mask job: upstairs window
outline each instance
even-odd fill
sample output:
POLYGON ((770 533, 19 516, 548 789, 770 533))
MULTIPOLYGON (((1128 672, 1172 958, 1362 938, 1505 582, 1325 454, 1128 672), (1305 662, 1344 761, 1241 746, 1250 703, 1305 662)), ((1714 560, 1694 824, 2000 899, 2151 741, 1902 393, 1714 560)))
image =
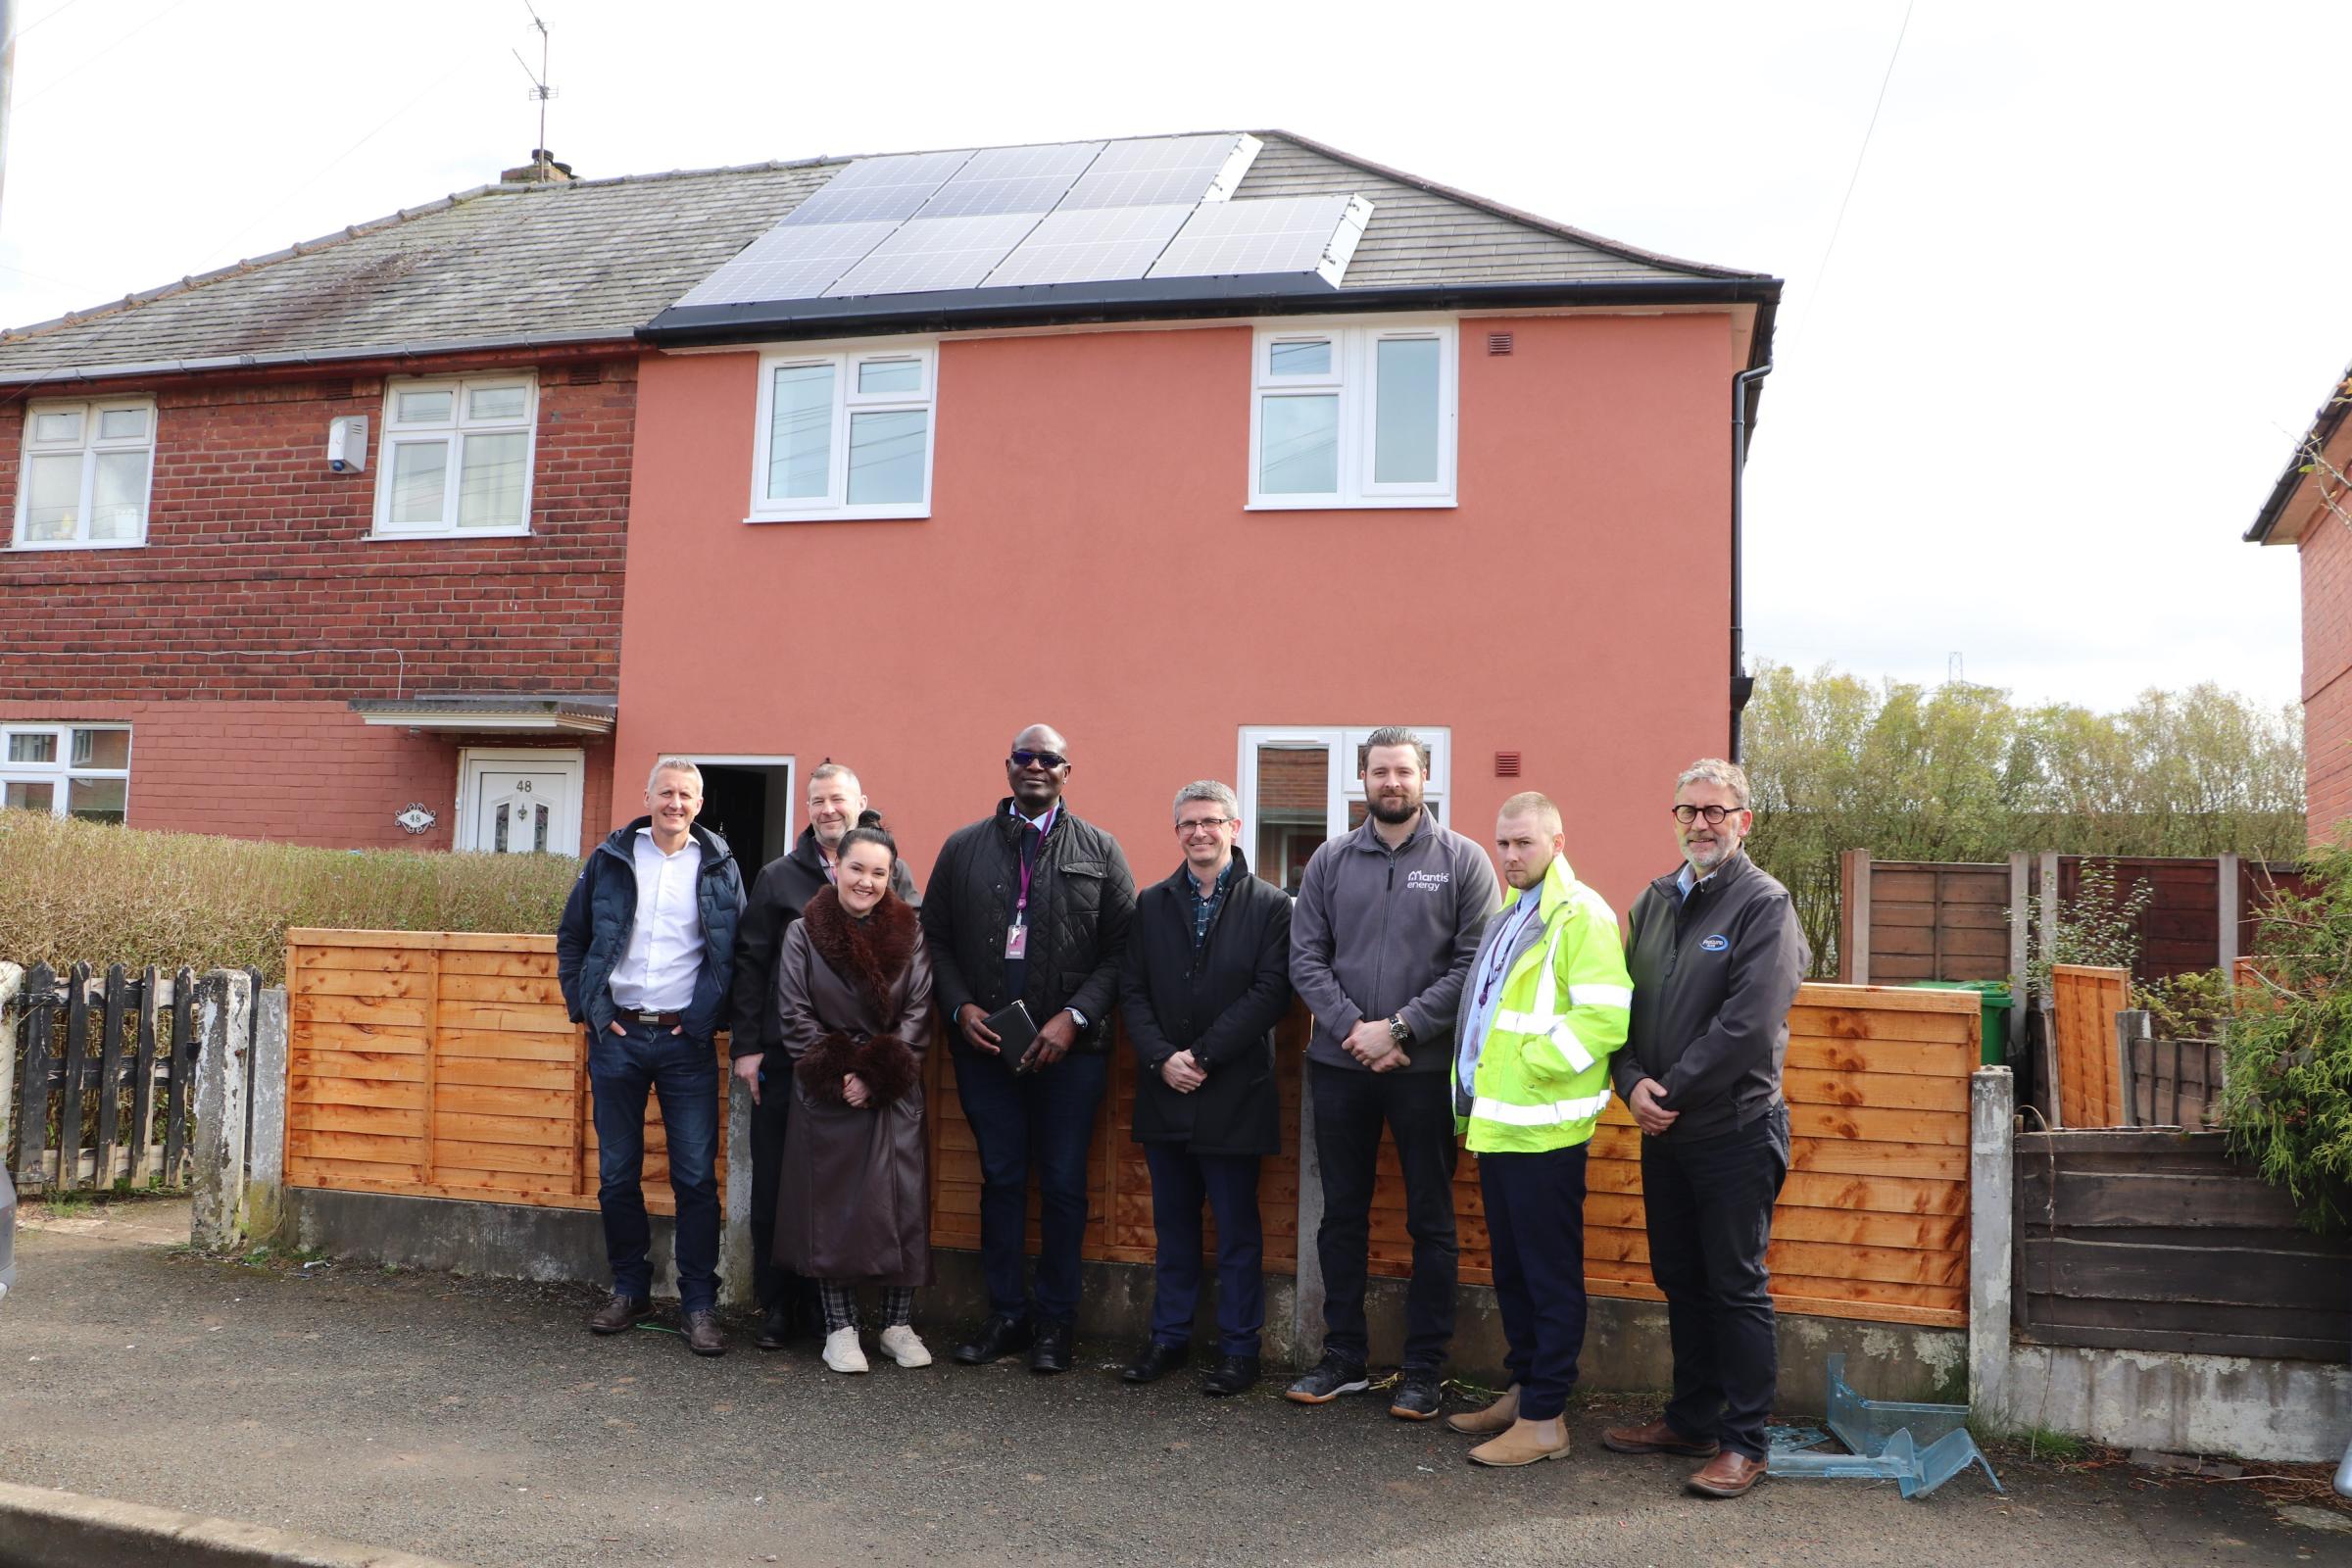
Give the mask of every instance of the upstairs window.
POLYGON ((863 517, 928 517, 937 352, 928 342, 836 353, 775 353, 762 357, 751 521, 775 521, 863 517))
POLYGON ((1360 326, 1261 328, 1254 337, 1249 507, 1259 510, 1451 506, 1455 498, 1455 328, 1451 322, 1360 326))
POLYGON ((374 529, 378 536, 527 533, 537 407, 535 377, 507 374, 425 381, 392 380, 386 387, 374 529))
POLYGON ((127 726, 13 724, 0 727, 0 807, 99 821, 123 822, 126 812, 131 730, 127 726))
POLYGON ((92 548, 139 546, 145 541, 157 412, 151 399, 65 403, 32 403, 26 410, 23 465, 19 483, 14 541, 18 548, 92 548))

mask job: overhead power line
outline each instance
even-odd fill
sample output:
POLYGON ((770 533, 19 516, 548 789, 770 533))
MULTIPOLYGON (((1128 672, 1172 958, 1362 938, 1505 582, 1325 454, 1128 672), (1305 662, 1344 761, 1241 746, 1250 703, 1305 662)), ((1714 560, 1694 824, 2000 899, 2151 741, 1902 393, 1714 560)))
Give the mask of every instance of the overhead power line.
POLYGON ((1916 2, 1909 0, 1881 83, 1878 94, 1829 238, 1814 273, 1813 286, 1791 341, 1790 352, 1800 343, 1825 287, 1830 264, 1858 182, 1903 44, 1916 2))

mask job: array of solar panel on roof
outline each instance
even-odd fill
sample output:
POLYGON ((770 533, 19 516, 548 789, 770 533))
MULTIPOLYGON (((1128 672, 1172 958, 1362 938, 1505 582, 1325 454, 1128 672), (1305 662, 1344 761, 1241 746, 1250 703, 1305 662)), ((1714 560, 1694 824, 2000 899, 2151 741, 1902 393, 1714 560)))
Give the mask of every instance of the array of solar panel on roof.
POLYGON ((1043 285, 1142 277, 1194 210, 1190 203, 1051 212, 985 280, 988 287, 1043 285))
POLYGON ((684 306, 817 297, 901 226, 895 220, 775 227, 756 240, 677 302, 684 306))
POLYGON ((1256 139, 1231 134, 1152 138, 1109 143, 1060 203, 1062 211, 1223 200, 1231 192, 1217 179, 1247 144, 1252 156, 1259 145, 1256 139))
POLYGON ((1161 277, 1263 273, 1287 274, 1321 270, 1334 238, 1355 198, 1346 193, 1207 204, 1199 206, 1146 275, 1161 277))
POLYGON ((1019 213, 909 220, 823 292, 830 297, 969 288, 977 286, 1039 222, 1038 215, 1019 213))
POLYGON ((1054 207, 1104 148, 1100 141, 1024 147, 983 149, 977 152, 942 185, 915 217, 925 219, 1007 213, 1047 213, 1054 207))
POLYGON ((950 152, 895 155, 858 160, 832 177, 782 220, 782 225, 801 226, 871 220, 899 221, 912 217, 973 155, 969 149, 950 152))

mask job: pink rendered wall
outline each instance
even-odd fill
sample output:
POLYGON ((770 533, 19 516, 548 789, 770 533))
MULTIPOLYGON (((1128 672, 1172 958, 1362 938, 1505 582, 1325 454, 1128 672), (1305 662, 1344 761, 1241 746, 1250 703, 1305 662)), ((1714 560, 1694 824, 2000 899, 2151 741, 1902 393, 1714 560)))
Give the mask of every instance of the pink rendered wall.
MULTIPOLYGON (((1163 877, 1176 863, 1167 804, 1184 781, 1234 777, 1241 725, 1447 724, 1454 742, 1452 822, 1485 842, 1498 803, 1521 787, 1549 792, 1567 813, 1570 859, 1619 906, 1676 861, 1665 809, 1677 768, 1727 744, 1729 378, 1738 368, 1727 315, 1471 320, 1460 333, 1458 507, 1443 511, 1246 512, 1250 337, 1248 327, 1004 337, 941 345, 932 514, 927 520, 745 524, 754 455, 757 354, 650 356, 642 363, 628 548, 615 773, 627 777, 658 752, 798 756, 803 772, 828 755, 856 764, 921 878, 945 834, 990 809, 1004 791, 1001 758, 1021 725, 1050 721, 1070 739, 1072 807, 1120 837, 1141 880, 1163 877), (1496 750, 1524 753, 1520 778, 1494 777, 1496 750), (1508 327, 1515 353, 1489 357, 1486 332, 1508 327)), ((615 822, 636 797, 613 790, 615 822)))

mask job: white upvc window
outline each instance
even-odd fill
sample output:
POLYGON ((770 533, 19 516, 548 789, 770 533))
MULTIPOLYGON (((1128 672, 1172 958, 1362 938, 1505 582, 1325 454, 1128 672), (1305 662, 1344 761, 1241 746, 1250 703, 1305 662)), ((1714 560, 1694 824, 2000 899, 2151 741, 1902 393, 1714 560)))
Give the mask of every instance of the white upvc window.
POLYGON ((927 517, 930 514, 937 355, 934 343, 893 341, 889 346, 823 351, 773 351, 761 356, 750 521, 927 517))
MULTIPOLYGON (((1362 774, 1362 755, 1374 728, 1338 726, 1243 726, 1237 769, 1239 807, 1253 872, 1295 893, 1309 855, 1326 840, 1342 837, 1361 826, 1368 808, 1362 774)), ((1424 787, 1424 803, 1440 824, 1450 821, 1450 730, 1443 726, 1412 726, 1430 751, 1430 771, 1424 787)))
POLYGON ((528 533, 536 421, 536 376, 506 373, 424 380, 389 380, 386 385, 374 525, 379 538, 528 533))
POLYGON ((99 821, 123 822, 126 812, 131 732, 127 724, 0 724, 0 806, 99 821))
POLYGON ((26 410, 14 534, 14 546, 23 549, 123 548, 145 544, 157 415, 153 399, 31 403, 26 410))
POLYGON ((1257 510, 1451 506, 1455 503, 1456 326, 1446 320, 1337 325, 1278 323, 1258 327, 1253 341, 1249 507, 1257 510))

